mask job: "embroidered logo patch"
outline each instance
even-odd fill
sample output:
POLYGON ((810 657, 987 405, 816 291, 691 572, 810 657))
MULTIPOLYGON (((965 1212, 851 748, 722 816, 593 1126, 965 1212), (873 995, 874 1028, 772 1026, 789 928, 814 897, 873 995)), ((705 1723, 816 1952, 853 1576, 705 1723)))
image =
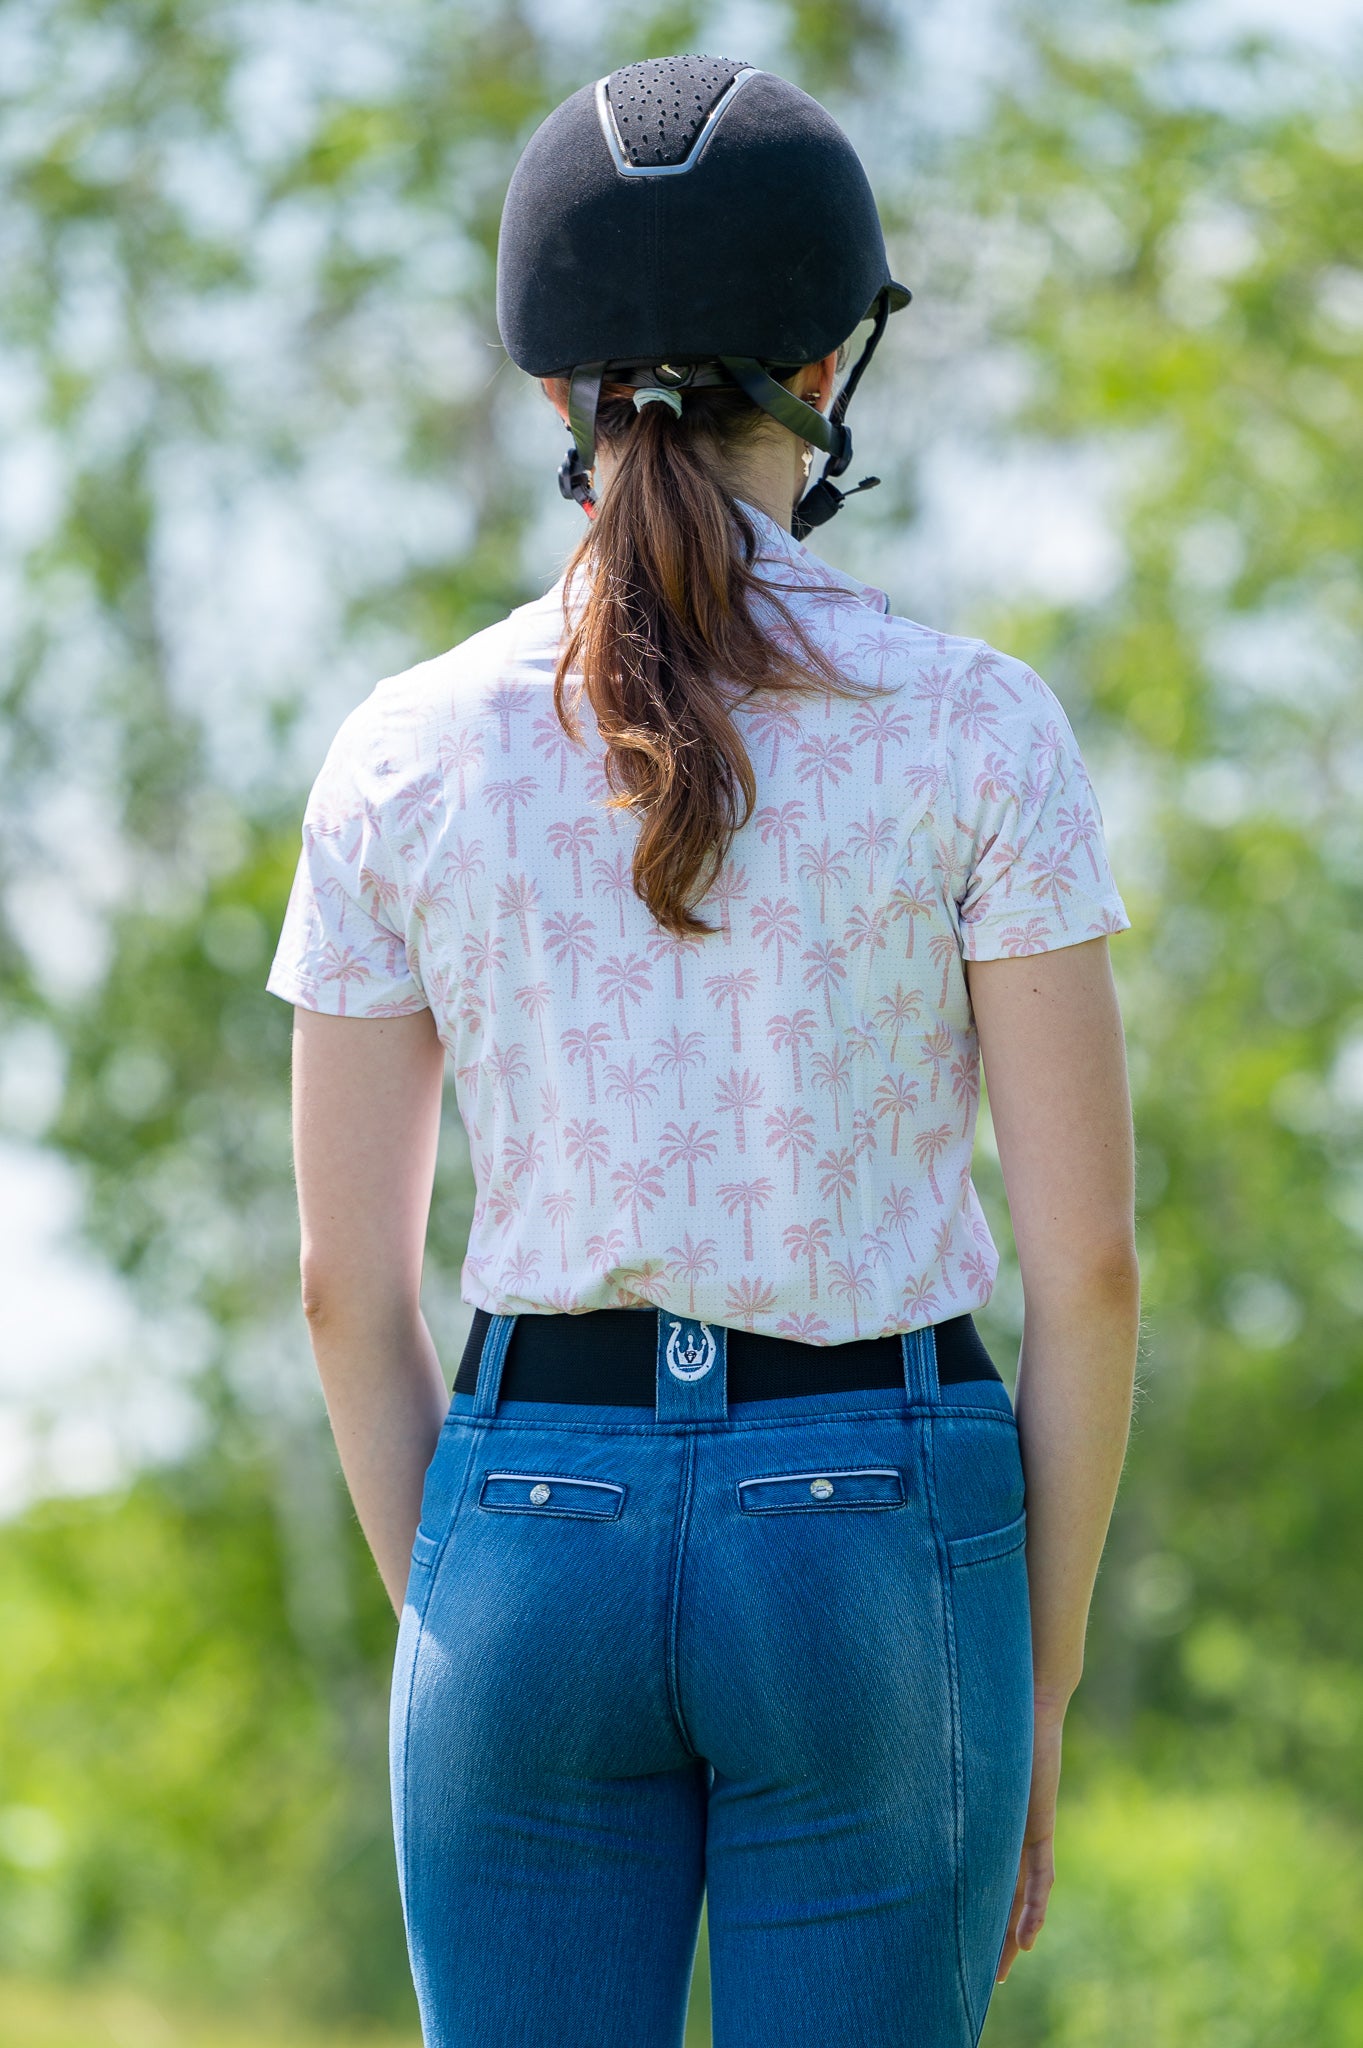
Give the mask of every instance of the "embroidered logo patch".
POLYGON ((670 1330, 665 1349, 667 1368, 674 1378, 685 1383, 695 1382, 704 1377, 713 1366, 717 1353, 714 1335, 703 1321, 684 1326, 680 1321, 669 1318, 670 1330))

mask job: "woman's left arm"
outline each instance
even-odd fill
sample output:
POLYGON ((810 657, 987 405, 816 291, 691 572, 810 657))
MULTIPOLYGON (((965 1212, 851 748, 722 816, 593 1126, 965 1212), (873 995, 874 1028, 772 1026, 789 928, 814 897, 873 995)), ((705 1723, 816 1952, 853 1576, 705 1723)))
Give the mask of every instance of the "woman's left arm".
POLYGON ((439 1132, 444 1054, 430 1010, 390 1019, 339 1018, 296 1007, 293 1046, 293 1134, 300 1217, 303 1303, 335 1441, 357 1515, 396 1612, 401 1610, 424 1480, 448 1406, 449 1395, 419 1303, 420 1283, 439 1132))

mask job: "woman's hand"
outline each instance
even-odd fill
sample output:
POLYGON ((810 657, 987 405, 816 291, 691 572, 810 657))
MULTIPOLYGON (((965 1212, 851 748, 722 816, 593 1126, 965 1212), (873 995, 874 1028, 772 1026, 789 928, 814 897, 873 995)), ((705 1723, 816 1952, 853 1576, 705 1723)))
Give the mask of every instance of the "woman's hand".
POLYGON ((1003 1982, 1020 1950, 1031 1950, 1044 1921, 1055 1874, 1053 1847, 1065 1707, 1038 1699, 1035 1704, 1033 1760, 1030 1797, 1019 1873, 996 1979, 1003 1982))

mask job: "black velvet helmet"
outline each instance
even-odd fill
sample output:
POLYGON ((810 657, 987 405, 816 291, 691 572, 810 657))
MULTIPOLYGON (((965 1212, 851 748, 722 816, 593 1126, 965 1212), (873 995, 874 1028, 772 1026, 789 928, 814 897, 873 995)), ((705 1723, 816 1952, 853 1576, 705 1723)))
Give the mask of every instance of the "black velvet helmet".
POLYGON ((599 393, 604 380, 683 392, 689 387, 737 383, 761 409, 828 454, 824 477, 799 501, 793 523, 798 536, 833 516, 847 495, 832 483, 849 466, 853 446, 842 416, 891 313, 909 303, 910 293, 891 278, 876 206, 862 165, 844 132, 815 99, 770 73, 722 57, 684 56, 629 65, 570 96, 536 130, 515 168, 506 197, 498 248, 497 317, 510 358, 533 377, 566 376, 573 444, 559 477, 565 493, 588 505, 599 393), (869 340, 827 418, 775 381, 839 347, 867 317, 875 323, 869 340))

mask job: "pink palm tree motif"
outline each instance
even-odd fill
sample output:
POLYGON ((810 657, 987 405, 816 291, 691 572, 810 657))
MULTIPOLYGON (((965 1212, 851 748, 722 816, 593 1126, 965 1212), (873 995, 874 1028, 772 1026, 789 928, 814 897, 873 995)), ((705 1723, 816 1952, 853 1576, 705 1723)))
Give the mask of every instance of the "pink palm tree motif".
POLYGON ((846 843, 849 853, 865 858, 868 888, 874 892, 876 862, 894 845, 897 835, 896 821, 889 817, 879 817, 869 808, 864 819, 850 826, 846 843))
POLYGON ((1091 937, 1116 935, 1127 928, 1121 916, 1115 911, 1109 909, 1102 912, 1098 918, 1089 926, 1086 936, 1091 937))
POLYGON ((503 1161, 512 1181, 517 1182, 524 1178, 533 1181, 545 1164, 546 1150, 543 1139, 532 1132, 523 1139, 509 1138, 503 1149, 503 1161))
POLYGON ((516 859, 515 816, 517 805, 527 805, 539 787, 536 777, 528 775, 486 783, 484 793, 489 804, 494 810, 505 811, 507 820, 507 859, 516 859))
POLYGON ((604 1056, 605 1051, 612 1041, 608 1028, 602 1021, 596 1020, 583 1027, 571 1027, 562 1033, 562 1044, 570 1065, 582 1061, 586 1068, 588 1104, 595 1106, 594 1061, 604 1056))
POLYGON ((859 903, 851 913, 844 927, 843 936, 851 953, 864 948, 873 953, 884 950, 888 942, 887 926, 889 921, 888 905, 878 904, 868 907, 859 903))
POLYGON ((586 1244, 587 1255, 594 1269, 602 1278, 618 1265, 624 1254, 625 1242, 623 1233, 616 1228, 606 1231, 589 1235, 586 1244))
MULTIPOLYGON (((850 728, 853 738, 860 743, 869 742, 875 746, 874 786, 880 786, 883 780, 884 750, 887 745, 898 745, 908 740, 912 731, 912 721, 906 713, 895 710, 892 704, 860 705, 853 715, 850 728)), ((882 663, 880 680, 884 680, 882 663)))
POLYGON ((817 1261, 819 1256, 827 1254, 832 1242, 831 1228, 826 1218, 813 1218, 807 1223, 792 1223, 783 1230, 783 1244, 793 1262, 808 1258, 809 1282, 808 1288, 810 1301, 819 1299, 817 1261))
POLYGON ((933 1261, 941 1270, 942 1282, 950 1299, 956 1299, 956 1290, 951 1281, 949 1256, 958 1218, 954 1215, 945 1217, 934 1232, 933 1249, 933 1261))
POLYGON ((784 945, 796 943, 800 934, 800 922, 797 906, 787 898, 763 896, 753 907, 751 922, 752 934, 767 952, 774 942, 776 949, 776 982, 780 986, 784 971, 784 945))
POLYGON ((427 842, 426 823, 438 816, 443 806, 443 787, 440 777, 432 772, 419 777, 402 790, 396 805, 396 818, 404 829, 414 824, 424 846, 427 842))
POLYGON ((668 1035, 654 1040, 659 1049, 653 1064, 662 1072, 675 1072, 677 1077, 679 1110, 685 1112, 684 1089, 684 1075, 687 1068, 705 1065, 704 1035, 697 1031, 683 1033, 675 1022, 668 1035))
POLYGON ((828 1269, 828 1289, 831 1294, 851 1303, 854 1339, 860 1336, 857 1305, 871 1296, 875 1289, 869 1263, 863 1259, 855 1262, 850 1258, 830 1261, 828 1269))
POLYGON ((979 1251, 969 1250, 961 1258, 961 1269, 974 1294, 981 1297, 986 1297, 992 1284, 993 1270, 991 1262, 979 1251))
POLYGON ((852 1129, 852 1148, 855 1157, 875 1153, 878 1144, 877 1117, 872 1111, 862 1108, 853 1110, 852 1129))
POLYGON ((1029 955, 1045 951, 1048 932, 1046 920, 1040 917, 1032 917, 1022 924, 1007 927, 1000 933, 1000 943, 1006 956, 1015 957, 1029 955))
POLYGON ((756 811, 753 821, 765 845, 775 838, 778 846, 779 878, 782 885, 788 884, 786 840, 797 836, 805 821, 807 813, 803 803, 796 799, 777 806, 764 806, 756 811))
POLYGON ((921 1060, 931 1067, 929 1101, 936 1102, 942 1068, 952 1056, 956 1046, 955 1036, 949 1025, 939 1022, 930 1033, 924 1035, 920 1042, 921 1060))
POLYGON ((541 1123, 550 1131, 553 1138, 555 1161, 559 1159, 558 1128, 562 1112, 562 1104, 558 1089, 552 1082, 546 1082, 541 1085, 539 1096, 539 1113, 541 1123))
POLYGON ((847 974, 847 953, 844 947, 833 941, 819 941, 812 947, 805 949, 801 956, 802 960, 810 963, 804 975, 804 986, 811 990, 821 988, 824 995, 829 1026, 835 1023, 830 995, 835 984, 845 979, 847 974))
POLYGON ((1068 895, 1077 877, 1075 871, 1061 851, 1053 850, 1044 852, 1028 863, 1029 887, 1035 897, 1049 897, 1063 926, 1067 923, 1062 902, 1062 895, 1068 895))
POLYGON ((1006 755, 990 753, 985 756, 984 768, 975 778, 973 785, 974 793, 986 803, 993 804, 1006 800, 1016 801, 1017 791, 1016 782, 1006 755))
POLYGON ((517 1042, 509 1045, 489 1048, 483 1062, 489 1073, 505 1091, 513 1122, 519 1121, 514 1098, 514 1083, 530 1072, 523 1045, 517 1042))
POLYGON ((955 690, 955 680, 950 670, 931 667, 925 671, 921 688, 914 692, 914 701, 927 703, 930 708, 929 739, 935 742, 939 735, 941 712, 950 702, 955 690))
POLYGON ((736 1055, 742 1052, 740 1002, 751 997, 760 986, 760 977, 754 968, 722 972, 705 978, 704 986, 716 1007, 720 1009, 727 1003, 731 1005, 732 1049, 736 1055))
POLYGON ((870 1020, 863 1016, 854 1024, 845 1026, 843 1037, 844 1048, 853 1059, 865 1057, 883 1057, 883 1049, 878 1036, 870 1020))
POLYGON ((520 931, 524 951, 528 957, 531 951, 528 928, 529 915, 539 908, 542 900, 542 890, 539 884, 523 873, 509 876, 503 883, 496 885, 497 914, 514 918, 520 931))
POLYGON ((775 1193, 774 1183, 764 1175, 754 1179, 726 1183, 719 1185, 715 1192, 730 1216, 741 1210, 743 1218, 743 1259, 750 1262, 754 1256, 752 1229, 752 1210, 764 1208, 775 1193))
POLYGON ((892 995, 882 998, 874 1012, 877 1023, 891 1032, 890 1058, 896 1059, 898 1055, 898 1042, 903 1029, 921 1015, 922 991, 906 990, 898 983, 892 995))
POLYGON ((1050 776, 1061 776, 1069 758, 1070 749, 1066 738, 1058 724, 1050 719, 1042 728, 1033 728, 1034 758, 1045 767, 1050 776))
POLYGON ((361 868, 358 879, 361 899, 377 921, 386 922, 399 899, 398 886, 389 878, 367 864, 361 868))
POLYGON ((521 1212, 521 1195, 514 1182, 509 1180, 495 1183, 490 1187, 486 1199, 486 1211, 488 1219, 499 1229, 506 1229, 521 1212))
POLYGON ((570 999, 576 1001, 578 994, 578 973, 580 960, 591 958, 596 946, 595 930, 591 920, 582 912, 555 912, 545 918, 543 928, 544 941, 558 965, 566 958, 571 962, 570 999))
POLYGON ((651 958, 671 957, 674 964, 674 992, 677 1003, 685 1001, 683 978, 683 962, 686 956, 698 953, 704 944, 703 939, 674 933, 655 923, 646 936, 645 948, 651 958))
POLYGON ((823 799, 825 781, 835 786, 842 777, 852 772, 854 759, 852 750, 846 741, 835 735, 811 735, 797 749, 797 774, 802 781, 814 780, 818 816, 821 822, 826 821, 823 799))
POLYGON ((616 897, 620 938, 625 937, 625 904, 635 896, 632 855, 623 849, 618 849, 608 857, 599 856, 592 861, 592 872, 599 890, 616 897))
POLYGON ((905 959, 913 958, 916 920, 920 917, 931 917, 936 906, 937 893, 930 879, 925 877, 912 882, 900 882, 888 900, 892 919, 905 918, 908 924, 908 937, 905 952, 905 959))
POLYGON ((410 899, 410 918, 413 926, 423 939, 429 938, 432 920, 439 922, 444 912, 451 907, 448 881, 426 875, 413 889, 410 899))
POLYGON ((565 1142, 568 1159, 577 1168, 585 1167, 588 1175, 589 1204, 594 1207, 596 1203, 595 1167, 604 1165, 610 1156, 609 1135, 604 1125, 592 1119, 571 1119, 565 1127, 565 1142))
POLYGON ((885 1074, 875 1094, 874 1102, 877 1115, 891 1118, 891 1157, 897 1156, 901 1120, 916 1113, 918 1098, 918 1082, 897 1071, 885 1074))
POLYGON ((569 763, 575 749, 574 743, 555 712, 551 708, 535 718, 532 726, 534 747, 551 760, 557 759, 559 766, 558 792, 562 794, 566 787, 569 763))
POLYGON ((802 1008, 790 1015, 778 1014, 769 1018, 767 1029, 774 1050, 778 1052, 789 1050, 792 1056, 793 1084, 796 1092, 801 1092, 803 1087, 800 1061, 800 1047, 813 1045, 816 1021, 813 1011, 802 1008))
POLYGON ((517 1246, 512 1252, 504 1267, 502 1277, 504 1291, 513 1298, 530 1294, 537 1284, 542 1255, 538 1248, 517 1246))
POLYGON ((555 820, 549 826, 546 839, 549 849, 556 859, 562 859, 565 854, 570 858, 574 885, 574 896, 579 899, 583 896, 582 858, 594 845, 599 829, 599 820, 589 812, 570 820, 555 820))
POLYGON ((915 1278, 907 1282, 900 1299, 903 1315, 914 1320, 915 1326, 920 1318, 925 1321, 939 1319, 941 1315, 941 1305, 937 1295, 926 1278, 915 1278))
POLYGON ((910 764, 903 772, 904 787, 909 796, 919 801, 930 801, 936 794, 943 780, 943 772, 933 763, 922 762, 910 764))
POLYGON ((614 1305, 625 1307, 655 1307, 667 1288, 670 1276, 666 1261, 657 1257, 645 1257, 622 1269, 619 1276, 614 1305))
POLYGON ((792 1106, 768 1112, 765 1121, 768 1132, 767 1143, 782 1158, 789 1156, 792 1162, 792 1194, 799 1195, 799 1162, 801 1152, 812 1152, 815 1141, 815 1127, 813 1117, 803 1108, 792 1106))
POLYGON ((318 971, 318 982, 334 984, 337 989, 337 1015, 346 1016, 346 988, 351 985, 361 985, 374 979, 371 968, 356 952, 354 948, 337 946, 334 942, 328 942, 322 950, 318 971))
POLYGON ((955 696, 950 709, 950 723, 959 729, 972 744, 999 738, 998 724, 999 714, 986 692, 976 684, 966 684, 955 696))
POLYGON ((1020 694, 1008 683, 1003 672, 1004 658, 986 644, 981 643, 965 668, 964 675, 973 682, 984 682, 1000 687, 1016 704, 1022 701, 1020 694))
POLYGON ((759 1076, 746 1068, 740 1075, 738 1069, 731 1069, 728 1077, 716 1083, 715 1109, 722 1114, 733 1114, 735 1121, 736 1149, 740 1154, 745 1151, 746 1130, 745 1119, 747 1114, 756 1112, 762 1101, 763 1086, 759 1076))
POLYGON ((337 906, 334 924, 335 933, 339 937, 344 935, 346 909, 354 902, 347 884, 337 877, 327 876, 314 884, 314 893, 320 900, 332 900, 337 906))
POLYGON ((659 1085, 649 1066, 639 1068, 636 1056, 631 1054, 626 1062, 613 1064, 605 1069, 604 1078, 614 1097, 628 1102, 630 1107, 633 1142, 638 1145, 637 1106, 640 1101, 656 1100, 659 1085))
POLYGON ((771 744, 769 774, 774 777, 777 770, 780 746, 782 738, 792 738, 799 732, 799 719, 795 708, 785 699, 770 691, 762 691, 748 715, 753 741, 756 745, 771 744))
POLYGON ((980 1085, 978 1060, 970 1050, 962 1050, 953 1060, 950 1070, 953 1097, 961 1108, 963 1116, 962 1137, 969 1136, 979 1097, 980 1085))
POLYGON ((811 1062, 811 1074, 814 1086, 829 1095, 833 1101, 835 1128, 841 1134, 839 1098, 851 1091, 853 1062, 841 1045, 835 1045, 831 1051, 821 1051, 813 1055, 811 1062))
POLYGON ((470 922, 475 916, 470 884, 472 876, 484 873, 486 864, 482 857, 482 841, 475 840, 469 843, 460 838, 456 840, 445 862, 445 872, 451 881, 461 883, 464 888, 470 922))
POLYGON ((822 1199, 835 1198, 837 1227, 840 1234, 844 1229, 842 1206, 843 1197, 852 1193, 856 1185, 856 1158, 849 1147, 831 1149, 817 1162, 817 1169, 820 1175, 819 1192, 822 1199))
POLYGON ((681 1163, 686 1169, 689 1206, 695 1206, 697 1199, 695 1168, 697 1163, 708 1164, 715 1159, 718 1148, 718 1133, 713 1130, 702 1130, 698 1122, 693 1121, 685 1132, 677 1122, 668 1122, 661 1135, 660 1154, 662 1164, 668 1168, 681 1163))
POLYGON ((485 701, 485 709, 499 720, 501 751, 505 754, 511 752, 511 719, 514 714, 528 708, 533 701, 532 691, 524 685, 503 682, 495 686, 489 693, 485 701))
POLYGON ((641 1243, 640 1209, 651 1210, 666 1192, 661 1172, 655 1161, 645 1158, 637 1161, 623 1161, 612 1171, 611 1178, 617 1208, 628 1207, 636 1243, 641 1243))
POLYGON ((732 944, 733 908, 747 898, 750 882, 748 869, 726 860, 707 892, 707 907, 712 904, 719 918, 724 944, 732 944))
POLYGON ((462 811, 467 803, 466 771, 482 763, 484 756, 483 736, 476 729, 467 727, 442 735, 438 750, 438 762, 443 773, 447 775, 453 770, 457 784, 457 808, 462 811))
POLYGON ((538 1022, 542 1056, 547 1061, 548 1053, 543 1024, 543 1017, 551 996, 550 984, 546 981, 519 986, 514 992, 514 1000, 523 1013, 538 1022))
POLYGON ((929 943, 929 954, 934 963, 942 969, 943 976, 939 1007, 946 1008, 953 974, 959 971, 960 953, 955 934, 948 930, 933 935, 929 943))
POLYGON ((777 1296, 775 1288, 760 1276, 742 1277, 729 1288, 725 1302, 725 1314, 732 1317, 748 1330, 752 1330, 757 1316, 769 1314, 775 1304, 777 1296))
POLYGON ((558 1189, 547 1192, 542 1199, 542 1208, 548 1222, 558 1227, 560 1235, 560 1271, 568 1271, 567 1224, 575 1209, 577 1200, 575 1192, 570 1189, 558 1189))
POLYGON ((825 835, 821 846, 816 848, 811 842, 802 842, 799 851, 799 872, 803 878, 814 880, 819 895, 820 919, 827 917, 827 889, 831 883, 843 883, 850 879, 850 866, 844 852, 832 849, 829 836, 825 835))
POLYGON ((908 1224, 917 1220, 917 1210, 908 1187, 900 1184, 892 1184, 881 1205, 881 1215, 887 1228, 892 1226, 898 1229, 906 1251, 911 1254, 911 1246, 907 1230, 908 1224))
POLYGON ((496 1014, 494 972, 507 964, 506 948, 496 932, 481 934, 469 932, 464 934, 463 948, 465 968, 469 974, 485 976, 487 1007, 490 1015, 496 1014))
POLYGON ((713 1274, 718 1271, 717 1242, 714 1238, 703 1238, 697 1244, 687 1232, 683 1235, 682 1245, 669 1247, 668 1256, 672 1261, 673 1277, 686 1282, 688 1289, 688 1313, 695 1314, 695 1284, 697 1279, 713 1274))
POLYGON ((780 1319, 775 1326, 775 1333, 795 1341, 810 1344, 820 1344, 825 1342, 829 1326, 824 1318, 811 1314, 788 1314, 780 1319))
POLYGON ((612 956, 597 967, 598 1001, 618 1003, 622 1037, 629 1038, 626 1008, 626 999, 636 1006, 641 1004, 645 993, 652 989, 652 974, 646 958, 642 954, 631 953, 623 956, 612 956))
POLYGON ((940 1205, 945 1201, 935 1175, 935 1165, 938 1157, 949 1146, 952 1135, 950 1126, 943 1124, 918 1133, 914 1141, 914 1151, 919 1164, 925 1168, 934 1199, 940 1205))

